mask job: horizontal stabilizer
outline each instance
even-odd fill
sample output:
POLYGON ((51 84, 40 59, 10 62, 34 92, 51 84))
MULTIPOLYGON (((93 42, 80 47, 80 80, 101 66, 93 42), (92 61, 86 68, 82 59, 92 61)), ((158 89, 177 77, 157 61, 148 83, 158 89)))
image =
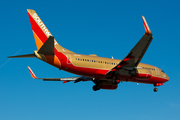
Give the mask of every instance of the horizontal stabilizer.
POLYGON ((38 52, 39 54, 50 55, 54 55, 54 37, 52 36, 50 36, 42 46, 39 50, 38 52))
POLYGON ((74 83, 76 83, 82 81, 92 81, 92 78, 86 77, 81 77, 83 76, 79 77, 73 77, 59 78, 37 78, 36 76, 29 66, 28 67, 29 71, 32 77, 32 78, 37 79, 42 79, 44 81, 65 81, 62 83, 66 83, 70 81, 74 81, 74 83))
POLYGON ((8 56, 8 58, 36 58, 35 54, 27 54, 23 55, 13 56, 8 56))

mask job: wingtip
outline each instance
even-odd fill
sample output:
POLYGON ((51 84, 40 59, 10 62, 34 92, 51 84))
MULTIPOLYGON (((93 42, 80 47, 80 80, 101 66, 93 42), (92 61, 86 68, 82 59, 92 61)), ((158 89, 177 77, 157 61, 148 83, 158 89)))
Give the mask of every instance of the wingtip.
POLYGON ((37 78, 35 74, 33 72, 29 66, 27 66, 32 77, 32 78, 36 79, 37 78))
POLYGON ((145 30, 145 34, 148 35, 152 35, 152 33, 150 29, 144 16, 142 16, 144 26, 145 30))

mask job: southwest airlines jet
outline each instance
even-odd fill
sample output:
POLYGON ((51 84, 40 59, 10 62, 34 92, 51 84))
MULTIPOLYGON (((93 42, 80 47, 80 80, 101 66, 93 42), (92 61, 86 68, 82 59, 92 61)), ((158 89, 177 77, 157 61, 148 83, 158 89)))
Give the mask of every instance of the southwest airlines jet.
POLYGON ((169 78, 164 71, 154 66, 146 64, 140 63, 140 62, 149 46, 153 38, 151 31, 143 15, 142 17, 145 30, 145 33, 136 45, 132 49, 123 60, 114 59, 99 57, 96 55, 84 55, 75 53, 61 46, 55 39, 40 18, 34 10, 27 10, 37 48, 33 54, 20 55, 16 56, 11 56, 8 58, 23 58, 32 57, 37 58, 43 61, 48 63, 53 66, 58 68, 59 70, 63 70, 71 73, 79 75, 79 77, 55 78, 37 78, 29 66, 28 68, 31 75, 34 79, 41 79, 44 81, 62 81, 65 83, 72 81, 75 83, 82 81, 90 81, 94 82, 93 90, 96 91, 102 89, 114 90, 117 89, 119 83, 125 81, 150 84, 154 85, 154 92, 158 91, 157 87, 162 85, 169 80, 169 78))

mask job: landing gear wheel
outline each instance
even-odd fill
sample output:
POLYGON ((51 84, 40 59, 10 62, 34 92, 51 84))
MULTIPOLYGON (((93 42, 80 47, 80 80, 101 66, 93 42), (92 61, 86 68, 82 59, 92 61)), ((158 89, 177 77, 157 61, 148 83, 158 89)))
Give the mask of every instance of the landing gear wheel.
POLYGON ((96 86, 94 84, 93 89, 95 91, 97 91, 96 86))
POLYGON ((101 87, 98 85, 94 85, 93 88, 94 91, 100 90, 101 87))
POLYGON ((158 88, 154 88, 153 91, 156 92, 158 91, 158 88))

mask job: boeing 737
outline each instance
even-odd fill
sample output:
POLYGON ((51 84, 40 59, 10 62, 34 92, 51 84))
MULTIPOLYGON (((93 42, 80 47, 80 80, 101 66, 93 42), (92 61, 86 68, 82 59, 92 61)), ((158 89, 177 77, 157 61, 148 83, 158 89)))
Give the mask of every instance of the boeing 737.
POLYGON ((132 49, 123 60, 113 59, 109 58, 99 57, 96 55, 88 55, 78 54, 71 51, 61 46, 55 39, 40 18, 34 10, 27 10, 37 48, 33 54, 20 55, 16 56, 11 56, 8 58, 23 58, 32 57, 37 58, 52 65, 60 70, 63 70, 80 76, 78 77, 56 78, 37 78, 29 66, 28 68, 31 75, 34 79, 41 79, 44 81, 62 81, 65 83, 72 81, 75 83, 82 81, 90 81, 94 82, 93 90, 96 91, 102 89, 114 90, 117 89, 119 83, 126 81, 140 83, 152 84, 154 87, 154 92, 158 91, 157 87, 162 85, 170 79, 163 70, 154 66, 148 64, 140 63, 140 62, 149 46, 153 38, 152 33, 146 21, 144 16, 142 16, 144 26, 145 30, 145 33, 136 45, 132 49))

